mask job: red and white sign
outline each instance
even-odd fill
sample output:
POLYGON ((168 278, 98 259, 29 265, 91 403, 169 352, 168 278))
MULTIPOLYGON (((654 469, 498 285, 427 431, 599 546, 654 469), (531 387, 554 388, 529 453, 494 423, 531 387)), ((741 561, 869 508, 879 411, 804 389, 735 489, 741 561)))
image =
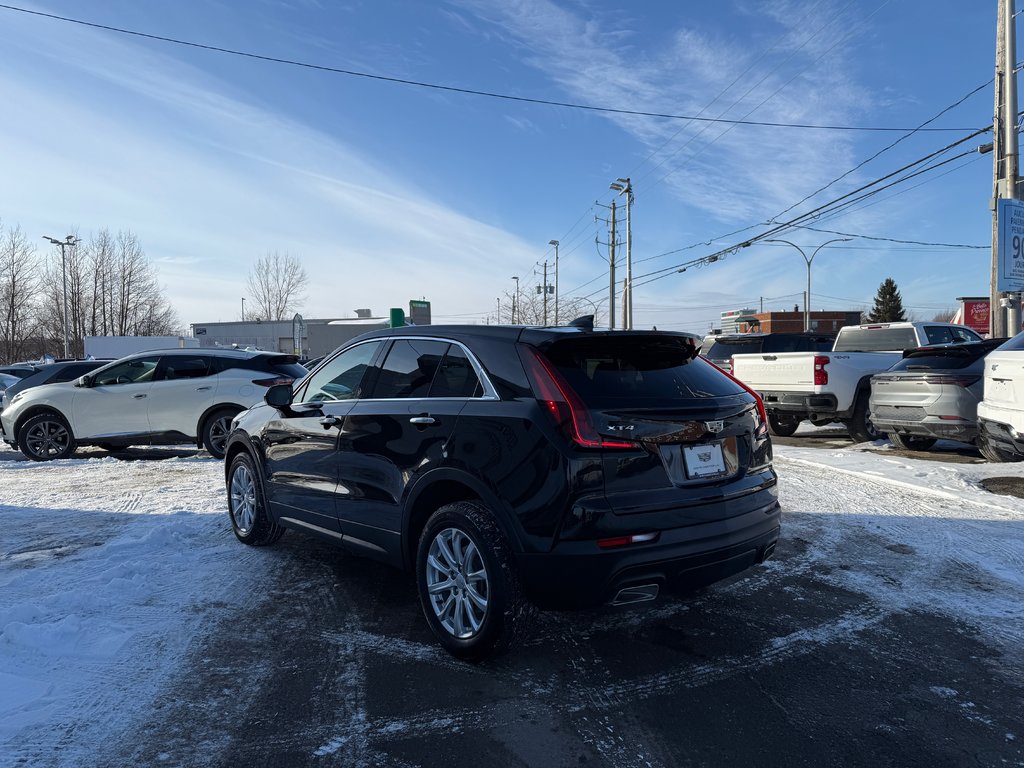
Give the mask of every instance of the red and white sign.
POLYGON ((965 299, 962 304, 962 318, 960 322, 980 334, 987 334, 989 331, 990 313, 990 303, 988 299, 965 299))

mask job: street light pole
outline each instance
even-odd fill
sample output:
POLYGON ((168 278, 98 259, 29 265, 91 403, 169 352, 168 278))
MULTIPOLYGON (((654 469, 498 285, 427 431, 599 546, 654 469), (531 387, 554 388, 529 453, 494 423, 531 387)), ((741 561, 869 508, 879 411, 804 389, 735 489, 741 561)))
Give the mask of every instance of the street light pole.
POLYGON ((244 311, 245 303, 245 297, 241 297, 241 319, 244 323, 245 319, 245 315, 244 311))
POLYGON ((810 331, 811 276, 811 265, 816 255, 822 248, 831 243, 838 242, 848 242, 853 238, 836 238, 827 241, 816 247, 809 258, 801 247, 787 240, 779 239, 773 239, 765 240, 764 242, 774 242, 787 244, 797 249, 806 262, 807 270, 807 286, 804 305, 804 331, 810 331))
POLYGON ((548 244, 554 246, 555 256, 555 287, 554 310, 554 323, 557 327, 559 323, 559 299, 558 276, 559 248, 559 240, 550 240, 548 244))
POLYGON ((631 247, 631 209, 634 198, 630 178, 618 178, 618 179, 610 185, 610 189, 626 195, 626 227, 627 231, 626 240, 626 289, 624 299, 625 320, 624 325, 627 330, 633 330, 633 299, 631 247))
POLYGON ((66 267, 65 248, 69 246, 74 246, 78 244, 79 240, 71 235, 67 235, 64 241, 48 236, 44 236, 45 239, 60 247, 61 251, 62 276, 63 290, 63 306, 62 323, 63 327, 64 359, 69 357, 68 307, 67 298, 67 282, 66 267))

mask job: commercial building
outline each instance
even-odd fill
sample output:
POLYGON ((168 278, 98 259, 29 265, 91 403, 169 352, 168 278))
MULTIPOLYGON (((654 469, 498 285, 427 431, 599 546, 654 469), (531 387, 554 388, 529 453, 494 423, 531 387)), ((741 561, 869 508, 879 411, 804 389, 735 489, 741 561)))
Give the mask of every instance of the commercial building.
MULTIPOLYGON (((752 312, 734 317, 734 323, 740 333, 749 332, 799 332, 804 330, 804 313, 800 311, 771 311, 767 312, 752 312)), ((811 311, 810 316, 810 331, 833 333, 845 326, 861 324, 861 311, 853 311, 811 311)), ((726 332, 723 321, 723 333, 726 332)))

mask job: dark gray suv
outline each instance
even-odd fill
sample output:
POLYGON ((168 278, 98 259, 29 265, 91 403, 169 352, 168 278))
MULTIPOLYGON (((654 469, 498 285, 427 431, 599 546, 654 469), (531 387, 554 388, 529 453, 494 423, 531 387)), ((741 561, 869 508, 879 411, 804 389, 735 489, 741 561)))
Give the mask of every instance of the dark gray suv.
POLYGON ((693 588, 739 573, 771 556, 779 533, 780 512, 765 413, 757 395, 697 355, 692 340, 673 333, 595 331, 588 327, 429 326, 376 331, 357 338, 327 358, 302 381, 269 389, 264 404, 238 415, 228 440, 225 465, 230 519, 236 536, 247 545, 271 545, 289 528, 331 540, 352 551, 414 572, 425 618, 444 648, 460 658, 476 659, 507 648, 524 635, 534 607, 569 607, 645 601, 666 587, 693 588))

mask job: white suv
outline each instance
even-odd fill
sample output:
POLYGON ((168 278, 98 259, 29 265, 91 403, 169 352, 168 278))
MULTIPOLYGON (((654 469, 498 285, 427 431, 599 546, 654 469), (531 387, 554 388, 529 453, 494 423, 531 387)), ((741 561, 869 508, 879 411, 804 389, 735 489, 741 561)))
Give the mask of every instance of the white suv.
POLYGON ((984 457, 991 461, 1003 462, 1024 460, 1024 333, 1019 333, 986 356, 984 370, 983 399, 977 407, 978 429, 977 446, 984 457))
POLYGON ((195 443, 221 459, 233 416, 261 400, 267 387, 301 378, 308 372, 293 356, 276 353, 221 350, 173 349, 140 353, 123 358, 71 382, 44 385, 18 392, 0 415, 1 438, 35 461, 67 458, 78 445, 95 445, 109 450, 133 445, 195 443))

